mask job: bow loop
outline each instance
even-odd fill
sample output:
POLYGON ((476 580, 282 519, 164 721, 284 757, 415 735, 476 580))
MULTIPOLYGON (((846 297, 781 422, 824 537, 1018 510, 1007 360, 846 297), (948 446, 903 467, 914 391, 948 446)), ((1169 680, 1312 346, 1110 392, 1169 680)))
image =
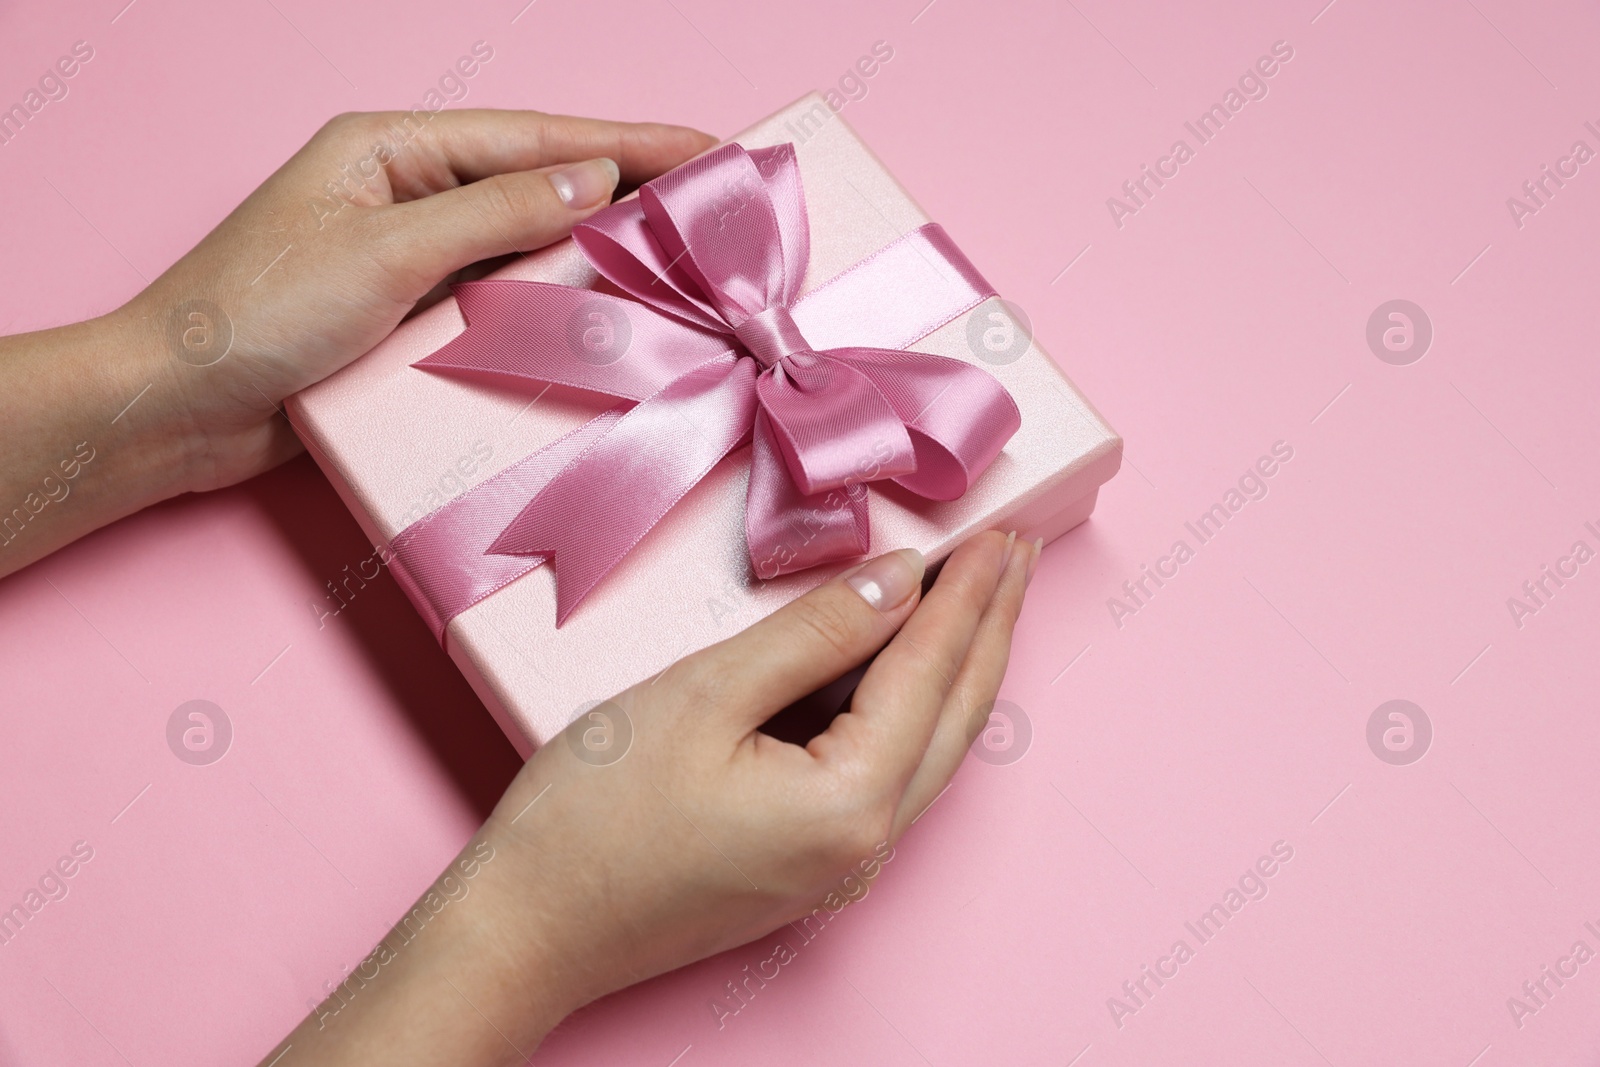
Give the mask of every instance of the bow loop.
POLYGON ((613 205, 573 228, 573 240, 598 273, 627 294, 682 322, 708 330, 726 332, 726 326, 697 283, 663 248, 649 225, 638 199, 613 205))
POLYGON ((940 501, 954 500, 965 494, 975 479, 997 458, 1005 444, 1021 425, 1021 416, 1014 399, 991 375, 972 365, 936 355, 879 349, 856 348, 834 350, 829 354, 836 363, 857 369, 872 380, 883 398, 909 432, 916 454, 912 472, 893 472, 896 483, 921 496, 940 501))
POLYGON ((771 424, 773 441, 798 489, 807 496, 853 483, 863 483, 912 473, 916 466, 914 449, 904 424, 871 377, 847 363, 812 353, 802 353, 761 375, 756 382, 756 398, 771 424))
POLYGON ((726 332, 769 307, 790 305, 798 294, 809 255, 809 236, 797 164, 791 145, 748 151, 730 143, 642 186, 637 200, 608 208, 575 228, 574 239, 603 276, 633 296, 693 325, 726 332))
POLYGON ((644 212, 664 251, 681 261, 723 319, 731 326, 783 300, 786 279, 784 257, 772 253, 782 247, 784 237, 766 186, 751 158, 731 144, 688 163, 644 186, 639 193, 644 212))

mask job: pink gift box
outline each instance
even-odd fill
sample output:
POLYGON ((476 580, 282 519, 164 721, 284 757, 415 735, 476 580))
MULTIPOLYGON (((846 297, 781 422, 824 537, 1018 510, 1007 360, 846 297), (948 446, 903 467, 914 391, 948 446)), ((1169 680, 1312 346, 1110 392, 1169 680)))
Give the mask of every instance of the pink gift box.
MULTIPOLYGON (((526 757, 596 702, 660 672, 677 658, 729 636, 851 565, 852 560, 767 580, 755 578, 745 544, 744 515, 750 448, 730 452, 635 548, 558 628, 552 568, 539 567, 453 618, 446 631, 446 649, 520 752, 526 757)), ((375 544, 384 545, 422 516, 614 406, 615 399, 557 385, 483 383, 426 372, 412 367, 466 329, 452 298, 409 321, 362 359, 289 400, 288 414, 313 455, 375 544)), ((999 527, 1049 541, 1089 517, 1099 488, 1119 468, 1122 442, 1042 349, 1023 334, 997 297, 989 299, 909 347, 982 366, 1011 393, 1021 412, 1021 427, 963 497, 949 502, 926 501, 887 482, 872 483, 870 509, 873 552, 914 546, 935 563, 975 532, 999 527)), ((749 149, 789 142, 795 144, 810 223, 810 258, 803 289, 806 293, 931 220, 820 95, 811 94, 732 139, 749 149)), ((509 266, 495 276, 592 288, 598 275, 568 239, 509 266)))

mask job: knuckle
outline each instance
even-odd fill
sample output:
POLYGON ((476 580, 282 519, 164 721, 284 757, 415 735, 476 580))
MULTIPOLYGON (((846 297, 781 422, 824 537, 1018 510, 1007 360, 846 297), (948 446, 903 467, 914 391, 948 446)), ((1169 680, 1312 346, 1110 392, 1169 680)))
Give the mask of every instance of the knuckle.
POLYGON ((894 806, 880 797, 864 797, 855 789, 847 786, 836 791, 825 804, 825 815, 819 822, 822 831, 816 844, 819 862, 831 871, 852 866, 871 854, 889 836, 894 816, 894 806))
POLYGON ((964 650, 949 647, 947 642, 912 641, 909 637, 904 637, 905 642, 913 656, 907 661, 915 668, 917 676, 929 691, 946 698, 960 677, 964 658, 964 650))
POLYGON ((968 709, 965 719, 965 727, 966 747, 970 748, 982 734, 987 726, 995 704, 994 699, 978 700, 976 694, 969 695, 963 692, 959 697, 968 709))
POLYGON ((881 810, 866 810, 859 813, 837 836, 831 858, 833 867, 837 869, 849 868, 871 855, 876 847, 888 837, 893 813, 885 808, 881 810))
POLYGON ((841 657, 849 657, 857 652, 859 628, 853 615, 838 598, 829 596, 817 596, 800 599, 794 603, 794 623, 807 635, 829 651, 841 657))
POLYGON ((387 210, 376 210, 344 211, 340 213, 348 238, 355 247, 370 249, 374 256, 385 262, 397 259, 404 252, 406 235, 402 234, 402 227, 395 225, 394 219, 387 210))
POLYGON ((1025 582, 1016 582, 1012 588, 1007 589, 1002 599, 1004 606, 1008 632, 1020 617, 1024 604, 1026 586, 1025 582))
POLYGON ((673 687, 685 701, 696 706, 719 706, 727 699, 729 680, 727 672, 713 655, 696 654, 680 661, 671 668, 673 687))
POLYGON ((490 212, 512 222, 520 223, 537 216, 548 208, 548 199, 537 187, 537 183, 516 175, 496 175, 475 184, 482 187, 483 195, 487 198, 490 212))
POLYGON ((981 573, 967 573, 953 590, 953 594, 959 598, 963 607, 971 611, 981 612, 993 599, 998 583, 992 576, 981 573))
POLYGON ((420 267, 427 259, 416 255, 416 233, 411 228, 396 224, 391 208, 378 207, 352 211, 340 211, 341 240, 352 253, 365 256, 375 271, 405 292, 424 292, 438 279, 420 267))
MULTIPOLYGON (((980 610, 990 602, 999 583, 999 576, 971 556, 963 557, 963 566, 956 568, 947 567, 942 571, 931 595, 942 595, 950 598, 961 607, 980 610)), ((988 531, 974 538, 973 542, 983 541, 995 545, 996 550, 1003 551, 1005 536, 997 531, 988 531)))
POLYGON ((938 650, 935 654, 936 661, 934 669, 940 681, 944 682, 944 689, 947 694, 957 684, 963 664, 963 652, 946 648, 938 650))
POLYGON ((370 117, 368 113, 351 111, 338 114, 329 119, 318 131, 316 139, 326 141, 340 141, 359 135, 369 123, 370 117))

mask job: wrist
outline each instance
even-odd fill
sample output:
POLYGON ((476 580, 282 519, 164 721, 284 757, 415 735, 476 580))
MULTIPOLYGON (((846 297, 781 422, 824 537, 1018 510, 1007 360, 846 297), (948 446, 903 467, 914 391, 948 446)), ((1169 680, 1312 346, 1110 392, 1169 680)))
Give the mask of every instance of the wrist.
POLYGON ((507 801, 522 795, 517 785, 525 784, 526 772, 518 778, 462 857, 469 856, 474 848, 492 850, 493 861, 485 862, 483 876, 479 878, 477 905, 470 913, 469 951, 478 959, 491 960, 495 986, 503 992, 506 1017, 517 1019, 518 1043, 531 1050, 564 1018, 604 993, 587 987, 594 974, 582 965, 595 961, 575 959, 571 937, 580 924, 570 910, 566 895, 573 887, 551 876, 563 859, 536 834, 528 832, 528 819, 516 824, 510 820, 538 791, 530 792, 507 812, 507 801))
POLYGON ((108 399, 115 408, 108 427, 135 483, 142 489, 137 508, 201 488, 207 448, 204 434, 193 415, 181 366, 169 351, 160 320, 143 312, 138 300, 82 326, 91 332, 92 342, 85 348, 97 372, 106 378, 108 399))
POLYGON ((150 449, 161 456, 171 480, 171 494, 206 491, 235 484, 264 471, 298 452, 301 447, 276 398, 261 391, 250 361, 235 342, 233 322, 222 308, 207 299, 164 301, 160 282, 105 319, 104 329, 115 337, 115 346, 124 361, 129 387, 138 390, 150 387, 141 405, 149 400, 150 449))
POLYGON ((279 1047, 294 1046, 296 1063, 311 1067, 373 1062, 398 1064, 451 1063, 469 1067, 498 1067, 524 1061, 574 1006, 560 995, 561 983, 526 934, 522 911, 530 888, 521 884, 522 866, 511 862, 514 844, 485 825, 364 959, 346 968, 347 975, 279 1047))
POLYGON ((193 440, 168 405, 172 391, 164 369, 137 327, 120 314, 0 340, 0 426, 6 427, 7 461, 0 473, 0 526, 0 574, 12 573, 88 532, 185 490, 194 455, 193 440))

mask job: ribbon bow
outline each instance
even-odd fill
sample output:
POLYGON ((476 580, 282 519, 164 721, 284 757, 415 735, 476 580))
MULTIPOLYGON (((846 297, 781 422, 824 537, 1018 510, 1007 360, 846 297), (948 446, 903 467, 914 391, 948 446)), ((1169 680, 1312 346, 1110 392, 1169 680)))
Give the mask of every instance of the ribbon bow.
POLYGON ((612 205, 576 228, 573 239, 598 273, 628 296, 530 281, 489 279, 453 288, 467 331, 414 366, 433 371, 559 383, 626 401, 405 529, 393 542, 396 571, 441 638, 451 617, 546 560, 556 569, 557 624, 717 462, 748 439, 752 444, 745 533, 755 574, 766 578, 865 553, 870 548, 866 483, 888 479, 929 500, 961 497, 1021 424, 1017 405, 992 375, 959 360, 902 349, 995 293, 936 224, 919 228, 800 299, 810 252, 810 233, 793 145, 751 150, 730 143, 644 185, 637 199, 612 205))

